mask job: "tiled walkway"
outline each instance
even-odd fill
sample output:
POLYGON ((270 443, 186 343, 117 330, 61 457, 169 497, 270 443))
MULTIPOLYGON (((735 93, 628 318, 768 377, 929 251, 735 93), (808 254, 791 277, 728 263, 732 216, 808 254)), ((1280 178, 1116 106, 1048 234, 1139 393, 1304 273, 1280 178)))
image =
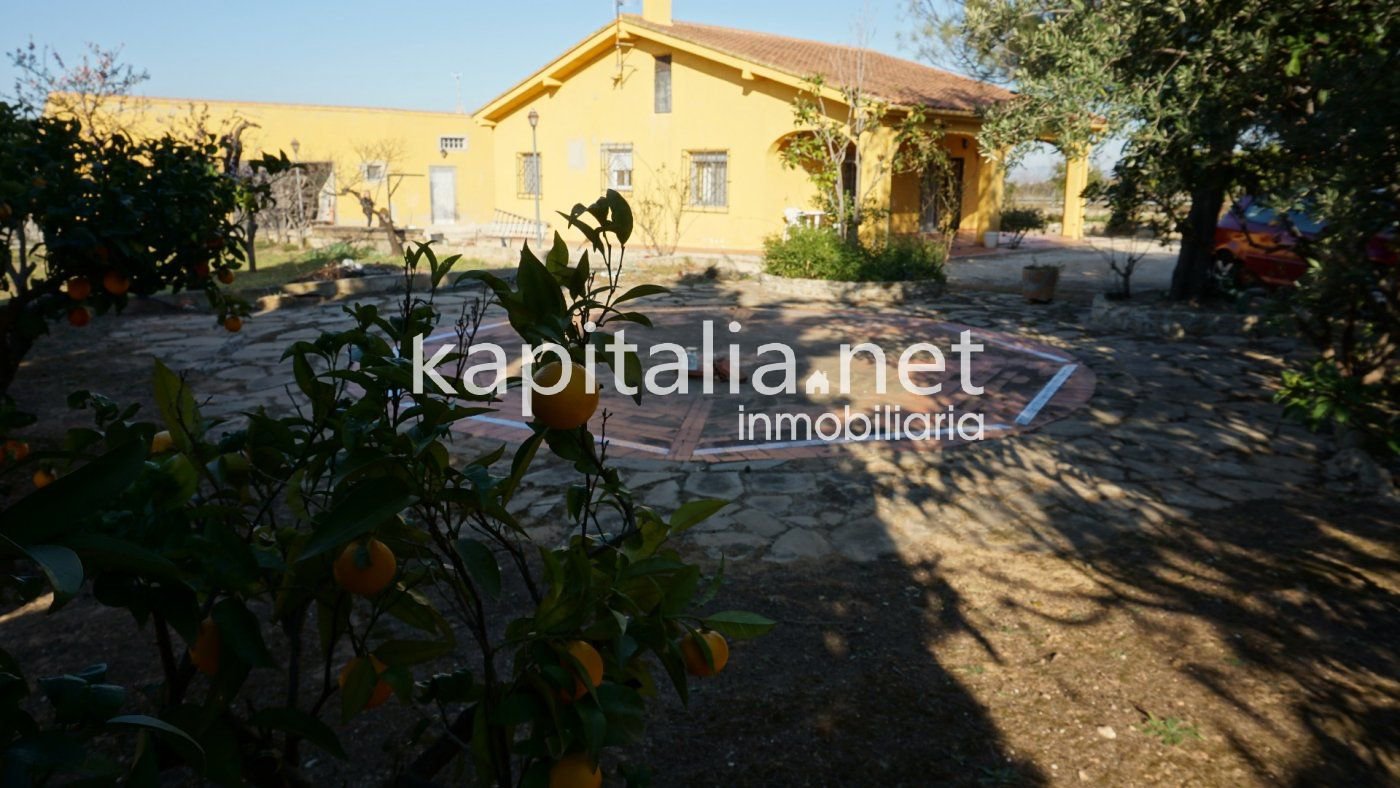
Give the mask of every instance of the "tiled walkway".
MULTIPOLYGON (((823 310, 815 304, 779 304, 743 313, 737 304, 754 301, 753 282, 692 285, 638 307, 658 314, 664 331, 685 332, 691 316, 712 314, 719 324, 735 317, 765 336, 798 335, 814 353, 806 362, 828 370, 830 343, 859 328, 893 344, 931 336, 942 345, 951 326, 965 326, 1053 357, 1037 360, 999 348, 990 378, 1003 377, 988 408, 1000 421, 1013 420, 1065 363, 1080 365, 1044 410, 1015 435, 928 452, 909 442, 862 442, 811 452, 700 454, 704 448, 719 448, 733 431, 735 399, 715 399, 707 415, 695 395, 671 403, 609 404, 622 417, 610 421, 609 434, 629 423, 631 439, 660 449, 616 455, 639 499, 664 511, 695 497, 722 497, 734 503, 684 537, 696 548, 732 559, 792 560, 837 555, 856 562, 916 553, 950 540, 1014 550, 1039 550, 1106 540, 1236 502, 1275 498, 1320 481, 1320 459, 1332 454, 1330 441, 1284 421, 1270 394, 1289 342, 1224 336, 1185 342, 1086 333, 1078 305, 1029 306, 1013 295, 989 293, 952 294, 918 307, 823 310)), ((257 314, 237 337, 209 334, 207 316, 147 317, 125 320, 110 341, 142 348, 189 373, 197 390, 212 397, 207 413, 232 413, 262 405, 285 409, 289 369, 278 360, 286 344, 344 324, 339 303, 257 314)), ((568 531, 560 485, 570 472, 561 462, 543 459, 525 480, 516 502, 535 536, 561 539, 568 531)), ((464 453, 506 434, 485 431, 460 439, 464 453)))
MULTIPOLYGON (((887 441, 912 450, 936 450, 961 444, 975 428, 972 420, 961 433, 951 423, 950 414, 981 414, 983 440, 999 439, 1041 427, 1086 404, 1094 389, 1094 373, 1066 352, 1004 333, 917 316, 812 309, 691 306, 649 310, 653 329, 629 328, 630 341, 649 344, 665 342, 702 354, 705 321, 709 321, 713 358, 728 363, 730 342, 739 343, 739 369, 744 381, 712 381, 710 394, 702 391, 703 380, 686 377, 684 391, 646 399, 640 407, 605 378, 602 405, 591 426, 600 435, 603 411, 611 414, 606 432, 614 456, 633 456, 674 461, 723 462, 839 456, 851 441, 887 441), (753 391, 750 371, 779 357, 773 352, 758 358, 756 350, 768 343, 783 343, 795 351, 794 391, 768 396, 753 391), (928 342, 944 354, 944 371, 911 372, 913 384, 941 390, 929 396, 908 393, 899 382, 895 367, 905 346, 928 342), (883 392, 877 391, 872 352, 851 353, 849 384, 841 394, 842 344, 856 346, 869 342, 886 353, 887 381, 883 392), (983 349, 972 354, 971 384, 984 392, 974 397, 963 393, 957 355, 952 350, 963 330, 983 349)), ((461 432, 517 442, 530 434, 517 389, 508 394, 496 413, 460 423, 461 432)), ((478 339, 512 347, 510 326, 497 322, 479 334, 478 339)), ((676 374, 661 374, 656 381, 663 386, 680 385, 676 374)), ((915 365, 931 362, 932 355, 926 352, 910 359, 915 365)), ((675 356, 662 352, 654 363, 670 362, 675 356)), ((763 379, 776 386, 777 375, 763 379)))

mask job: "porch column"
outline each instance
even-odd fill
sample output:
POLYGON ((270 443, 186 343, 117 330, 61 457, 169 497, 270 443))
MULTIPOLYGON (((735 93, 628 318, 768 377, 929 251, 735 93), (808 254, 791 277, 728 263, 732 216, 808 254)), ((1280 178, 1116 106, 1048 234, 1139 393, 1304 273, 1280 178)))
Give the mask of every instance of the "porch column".
POLYGON ((999 154, 980 160, 978 169, 975 220, 976 243, 985 245, 986 233, 1000 230, 1004 180, 1003 157, 999 154))
POLYGON ((1084 211, 1085 205, 1081 194, 1087 185, 1088 162, 1087 151, 1067 152, 1066 159, 1062 229, 1061 236, 1068 239, 1081 240, 1084 234, 1084 211))

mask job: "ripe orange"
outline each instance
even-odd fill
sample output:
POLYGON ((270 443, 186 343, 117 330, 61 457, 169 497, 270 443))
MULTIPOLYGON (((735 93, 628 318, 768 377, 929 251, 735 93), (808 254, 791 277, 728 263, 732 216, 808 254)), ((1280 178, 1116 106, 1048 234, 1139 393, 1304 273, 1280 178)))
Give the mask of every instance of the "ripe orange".
MULTIPOLYGON (((373 709, 385 703, 393 693, 392 687, 381 678, 376 684, 364 709, 373 709)), ((348 662, 343 668, 338 677, 338 685, 343 690, 351 674, 364 658, 356 657, 348 662)), ((369 658, 377 675, 381 675, 387 670, 387 666, 372 654, 369 658)))
POLYGON ((226 330, 232 333, 236 333, 240 331, 242 327, 242 319, 235 315, 226 318, 223 323, 226 330))
POLYGON ((209 278, 210 270, 208 262, 204 261, 200 261, 195 263, 192 270, 196 277, 201 280, 209 278))
POLYGON ((235 274, 231 269, 225 268, 220 268, 217 274, 217 277, 220 282, 225 285, 231 285, 235 278, 235 274))
POLYGON ((705 631, 691 634, 681 641, 681 649, 687 671, 692 675, 700 677, 712 676, 720 672, 727 664, 729 653, 727 641, 719 632, 705 631), (704 652, 697 642, 701 637, 708 646, 713 660, 713 668, 706 659, 704 652))
POLYGON ((333 574, 338 584, 348 592, 365 597, 375 596, 391 584, 395 576, 397 564, 393 551, 381 541, 371 538, 364 544, 353 542, 345 547, 333 565, 333 574))
POLYGON ((170 451, 174 448, 175 443, 171 434, 168 430, 161 430, 153 436, 150 448, 150 454, 161 454, 170 451))
MULTIPOLYGON (((586 424, 599 406, 599 395, 597 391, 587 391, 586 370, 582 365, 571 362, 571 370, 568 382, 563 389, 554 394, 533 393, 532 405, 535 419, 551 428, 564 430, 573 429, 586 424)), ((554 360, 535 371, 533 378, 538 386, 554 386, 562 376, 562 365, 554 360)))
POLYGON ((110 270, 104 275, 103 282, 104 289, 111 294, 119 296, 124 294, 130 289, 130 279, 120 271, 110 270))
POLYGON ((42 489, 55 481, 57 477, 56 473, 49 469, 43 468, 36 470, 32 477, 33 483, 37 489, 42 489))
POLYGON ((550 771, 549 788, 599 788, 602 784, 602 773, 600 768, 592 763, 587 753, 575 753, 564 757, 552 766, 550 771))
POLYGON ((561 663, 575 678, 575 685, 571 695, 566 691, 560 691, 560 699, 567 701, 577 700, 588 693, 590 685, 595 688, 601 683, 604 671, 603 660, 596 648, 586 641, 576 640, 567 644, 566 649, 567 653, 582 666, 586 672, 589 685, 584 683, 583 677, 578 674, 574 662, 567 659, 561 659, 561 663))
POLYGON ((27 442, 16 439, 8 439, 3 446, 3 453, 0 453, 0 459, 9 459, 17 462, 22 461, 27 458, 30 452, 30 448, 27 442))
POLYGON ((91 322, 91 314, 86 308, 79 306, 71 309, 68 313, 67 319, 70 324, 75 327, 83 327, 87 325, 91 322))
POLYGON ((91 293, 91 282, 85 277, 76 276, 67 280, 66 285, 66 291, 70 299, 80 302, 87 299, 91 293))
POLYGON ((191 661, 200 672, 212 677, 219 673, 220 663, 220 654, 222 645, 221 634, 216 624, 212 618, 206 618, 200 625, 195 642, 189 649, 189 654, 191 661))

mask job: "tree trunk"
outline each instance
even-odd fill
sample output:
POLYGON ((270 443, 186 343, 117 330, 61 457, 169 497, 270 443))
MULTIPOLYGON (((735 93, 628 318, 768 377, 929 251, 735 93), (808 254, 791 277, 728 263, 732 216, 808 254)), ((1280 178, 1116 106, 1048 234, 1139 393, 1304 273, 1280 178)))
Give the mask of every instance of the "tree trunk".
POLYGON ((249 213, 245 221, 245 233, 246 237, 245 246, 245 252, 248 272, 257 272, 255 244, 255 238, 258 227, 255 214, 249 213))
POLYGON ((399 239, 397 230, 387 209, 378 209, 377 216, 380 222, 380 227, 385 231, 390 249, 391 254, 397 257, 402 257, 404 253, 403 246, 399 239))
POLYGON ((1181 248, 1173 274, 1170 295, 1173 300, 1188 300, 1198 298, 1208 294, 1211 286, 1211 273, 1214 263, 1214 233, 1224 201, 1224 186, 1208 185, 1199 188, 1192 192, 1191 205, 1182 234, 1181 248))
POLYGON ((0 309, 0 396, 5 395, 16 377, 21 362, 33 345, 33 339, 22 330, 20 323, 24 319, 23 314, 28 304, 28 299, 17 297, 12 299, 0 309))

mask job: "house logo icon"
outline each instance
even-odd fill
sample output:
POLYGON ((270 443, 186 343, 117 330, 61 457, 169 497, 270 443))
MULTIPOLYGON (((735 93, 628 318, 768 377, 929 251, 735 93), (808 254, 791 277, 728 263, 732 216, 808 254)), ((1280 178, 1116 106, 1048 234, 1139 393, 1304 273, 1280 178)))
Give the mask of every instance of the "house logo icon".
POLYGON ((807 379, 805 383, 805 392, 809 395, 817 394, 824 395, 829 393, 829 383, 827 375, 822 370, 815 370, 807 379))

